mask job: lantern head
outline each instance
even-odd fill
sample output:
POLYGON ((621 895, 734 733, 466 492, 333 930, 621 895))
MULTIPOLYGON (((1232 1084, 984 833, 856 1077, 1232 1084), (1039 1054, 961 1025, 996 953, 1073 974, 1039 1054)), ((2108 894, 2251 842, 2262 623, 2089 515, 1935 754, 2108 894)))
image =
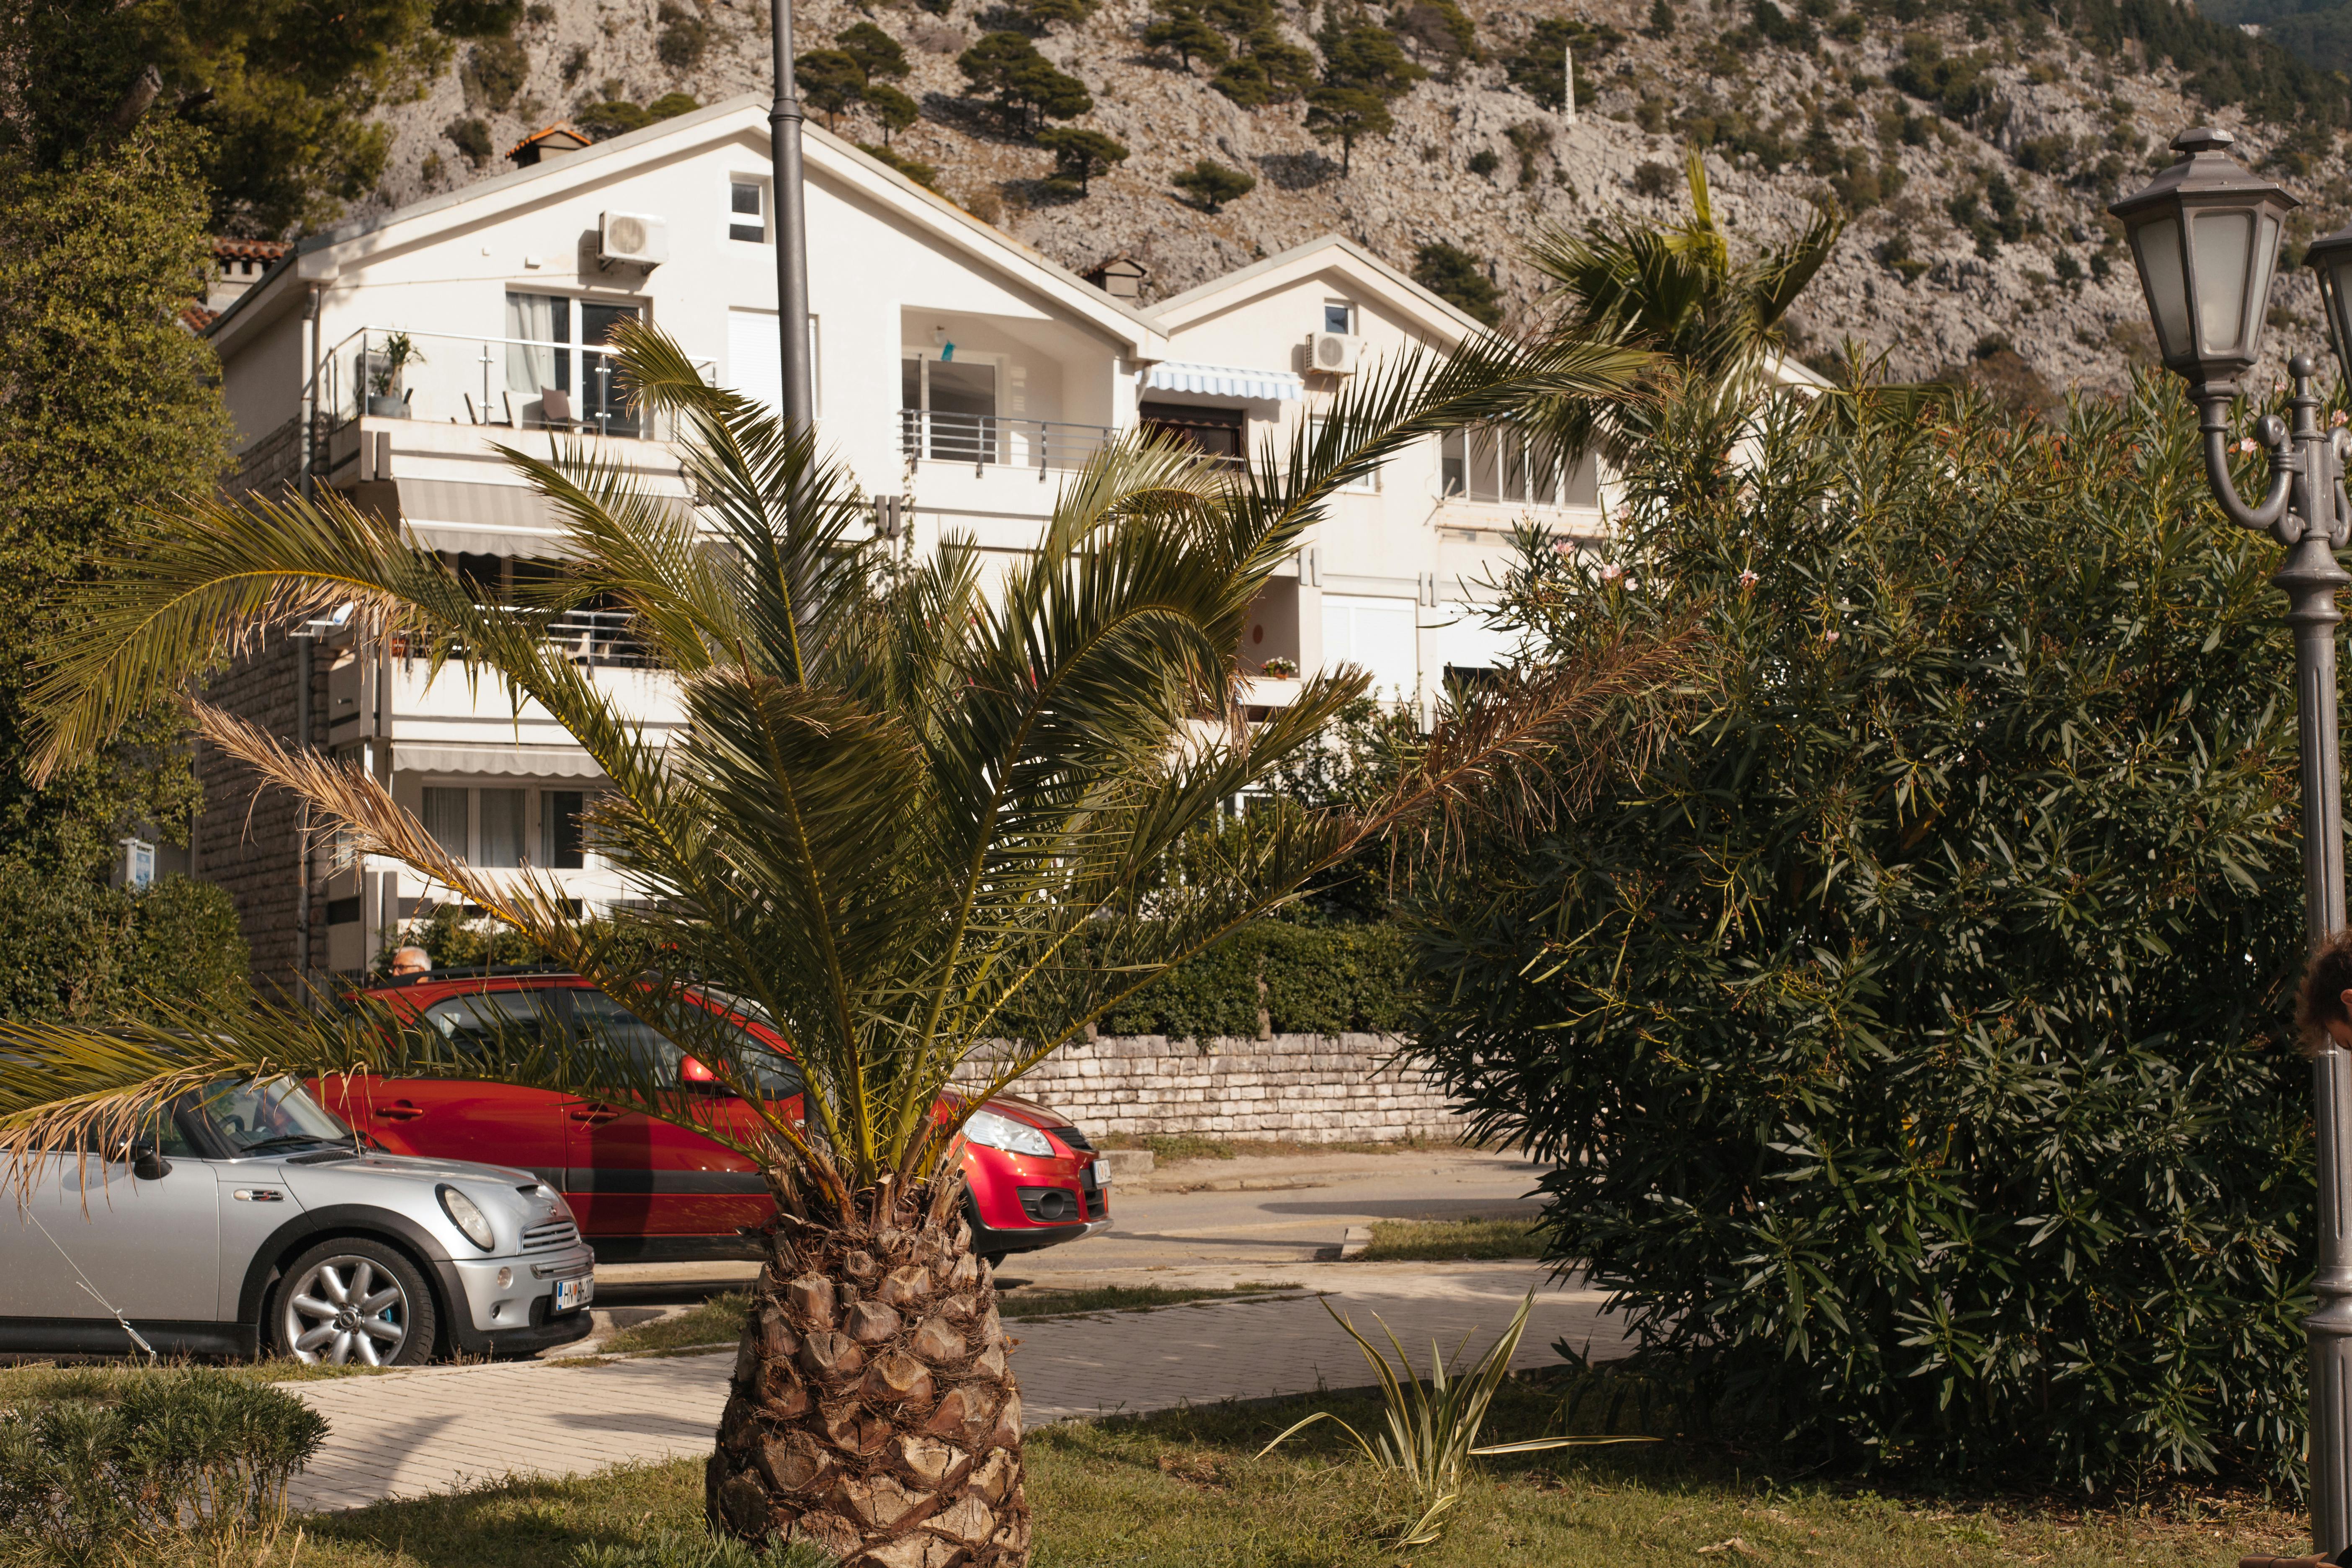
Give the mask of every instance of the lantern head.
POLYGON ((2123 221, 2147 298, 2164 364, 2200 388, 2225 395, 2235 393, 2237 378, 2257 363, 2283 219, 2299 202, 2281 187, 2246 170, 2226 153, 2235 139, 2224 130, 2197 129, 2183 132, 2171 145, 2186 156, 2142 191, 2114 205, 2109 211, 2123 221))

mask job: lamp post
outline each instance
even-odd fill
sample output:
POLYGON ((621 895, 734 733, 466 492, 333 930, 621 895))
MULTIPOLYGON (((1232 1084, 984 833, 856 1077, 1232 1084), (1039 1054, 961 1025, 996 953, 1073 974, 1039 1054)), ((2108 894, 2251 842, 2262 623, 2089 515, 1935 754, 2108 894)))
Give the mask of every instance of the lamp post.
MULTIPOLYGON (((2346 924, 2335 640, 2337 591, 2352 580, 2335 560, 2352 523, 2344 481, 2342 437, 2320 426, 2311 356, 2291 360, 2293 426, 2273 415, 2258 422, 2253 437, 2269 454, 2269 481, 2262 502, 2249 506, 2237 492, 2229 464, 2228 416, 2239 380, 2258 359, 2282 221, 2297 200, 2231 159, 2229 132, 2199 128, 2171 143, 2185 158, 2109 210, 2125 223, 2166 367, 2186 377, 2200 416, 2209 485, 2226 515, 2240 526, 2271 534, 2286 551, 2273 581, 2286 595, 2295 642, 2307 938, 2314 950, 2346 924)), ((2310 1350, 2310 1485, 2315 1545, 2331 1556, 2352 1543, 2352 1053, 2326 1051, 2314 1060, 2319 1237, 2315 1312, 2305 1321, 2310 1350)), ((2311 246, 2305 263, 2318 271, 2337 358, 2352 372, 2352 225, 2311 246)))
POLYGON ((780 366, 787 431, 797 437, 812 433, 814 418, 803 176, 802 131, 804 118, 794 79, 791 0, 771 0, 774 95, 771 111, 772 200, 779 295, 780 366))

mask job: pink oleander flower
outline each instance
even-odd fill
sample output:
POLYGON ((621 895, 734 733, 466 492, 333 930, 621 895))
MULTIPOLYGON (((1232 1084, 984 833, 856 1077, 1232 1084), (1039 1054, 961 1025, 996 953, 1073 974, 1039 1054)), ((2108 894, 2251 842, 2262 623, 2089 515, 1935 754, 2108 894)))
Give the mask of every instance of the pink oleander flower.
POLYGON ((2352 421, 2352 416, 2348 416, 2346 411, 2339 409, 2332 412, 2330 418, 2331 426, 2341 427, 2352 421))
POLYGON ((2242 454, 2252 454, 2257 450, 2257 443, 2251 437, 2244 437, 2237 445, 2237 450, 2242 454))
POLYGON ((1822 635, 1822 639, 1825 644, 1832 645, 1839 641, 1841 634, 1835 630, 1827 630, 1822 635))
POLYGON ((1738 580, 1743 590, 1752 589, 1760 580, 1758 574, 1751 569, 1742 571, 1738 580))
POLYGON ((1624 574, 1624 568, 1617 563, 1612 563, 1603 566, 1598 574, 1602 581, 1614 582, 1622 578, 1624 574))

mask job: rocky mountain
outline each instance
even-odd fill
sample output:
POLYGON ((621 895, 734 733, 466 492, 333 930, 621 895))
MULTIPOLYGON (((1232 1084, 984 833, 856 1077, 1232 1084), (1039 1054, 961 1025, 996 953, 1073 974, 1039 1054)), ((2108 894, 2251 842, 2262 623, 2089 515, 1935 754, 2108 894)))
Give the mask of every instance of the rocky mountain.
MULTIPOLYGON (((805 55, 864 24, 904 51, 904 74, 871 79, 906 94, 889 147, 968 209, 1079 271, 1122 254, 1148 268, 1146 300, 1165 296, 1332 229, 1473 300, 1483 272, 1507 324, 1533 322, 1546 307, 1523 245, 1546 226, 1671 221, 1684 211, 1683 149, 1702 145, 1719 211, 1737 240, 1793 230, 1815 202, 1839 202, 1853 225, 1793 319, 1800 349, 1823 363, 1852 339, 1909 377, 1968 369, 2032 402, 2069 387, 2114 388, 2153 353, 2142 298, 2105 205, 2172 160, 2165 145, 2180 127, 2218 123, 2305 201, 2289 249, 2352 215, 2352 180, 2336 142, 2352 106, 2345 79, 2168 0, 1594 0, 1584 5, 1406 0, 1390 11, 1325 0, 800 0, 796 44, 805 55), (999 107, 961 65, 985 36, 1030 38, 1045 64, 1084 85, 1085 110, 1054 86, 1006 89, 1004 44, 993 67, 1018 112, 999 107), (1129 153, 1078 188, 1036 132, 1064 124, 1108 136, 1129 153), (1214 211, 1172 180, 1204 157, 1255 178, 1255 188, 1214 211), (1392 123, 1342 143, 1326 134, 1368 95, 1392 123), (1575 110, 1563 101, 1559 55, 1575 53, 1575 110), (1373 83, 1311 103, 1300 93, 1318 83, 1373 83)), ((570 118, 604 134, 768 83, 765 0, 537 0, 508 37, 469 43, 418 99, 385 111, 394 151, 376 201, 394 205, 505 170, 504 150, 544 123, 570 118)), ((2319 345, 2316 292, 2298 273, 2274 294, 2274 354, 2319 345)), ((879 145, 891 97, 879 91, 835 110, 840 132, 879 145)), ((824 61, 812 79, 839 88, 844 68, 824 61)))

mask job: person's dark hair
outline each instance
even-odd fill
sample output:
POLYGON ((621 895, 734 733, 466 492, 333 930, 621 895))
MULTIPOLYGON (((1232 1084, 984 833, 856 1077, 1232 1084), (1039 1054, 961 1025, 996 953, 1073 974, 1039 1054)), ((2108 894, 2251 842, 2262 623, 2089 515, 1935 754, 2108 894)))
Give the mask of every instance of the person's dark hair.
POLYGON ((2313 958, 2299 994, 2296 1018, 2308 1047, 2316 1052, 2331 1044, 2326 1030, 2330 1022, 2352 1022, 2352 1014, 2347 1012, 2342 994, 2352 986, 2352 929, 2335 934, 2313 958))

